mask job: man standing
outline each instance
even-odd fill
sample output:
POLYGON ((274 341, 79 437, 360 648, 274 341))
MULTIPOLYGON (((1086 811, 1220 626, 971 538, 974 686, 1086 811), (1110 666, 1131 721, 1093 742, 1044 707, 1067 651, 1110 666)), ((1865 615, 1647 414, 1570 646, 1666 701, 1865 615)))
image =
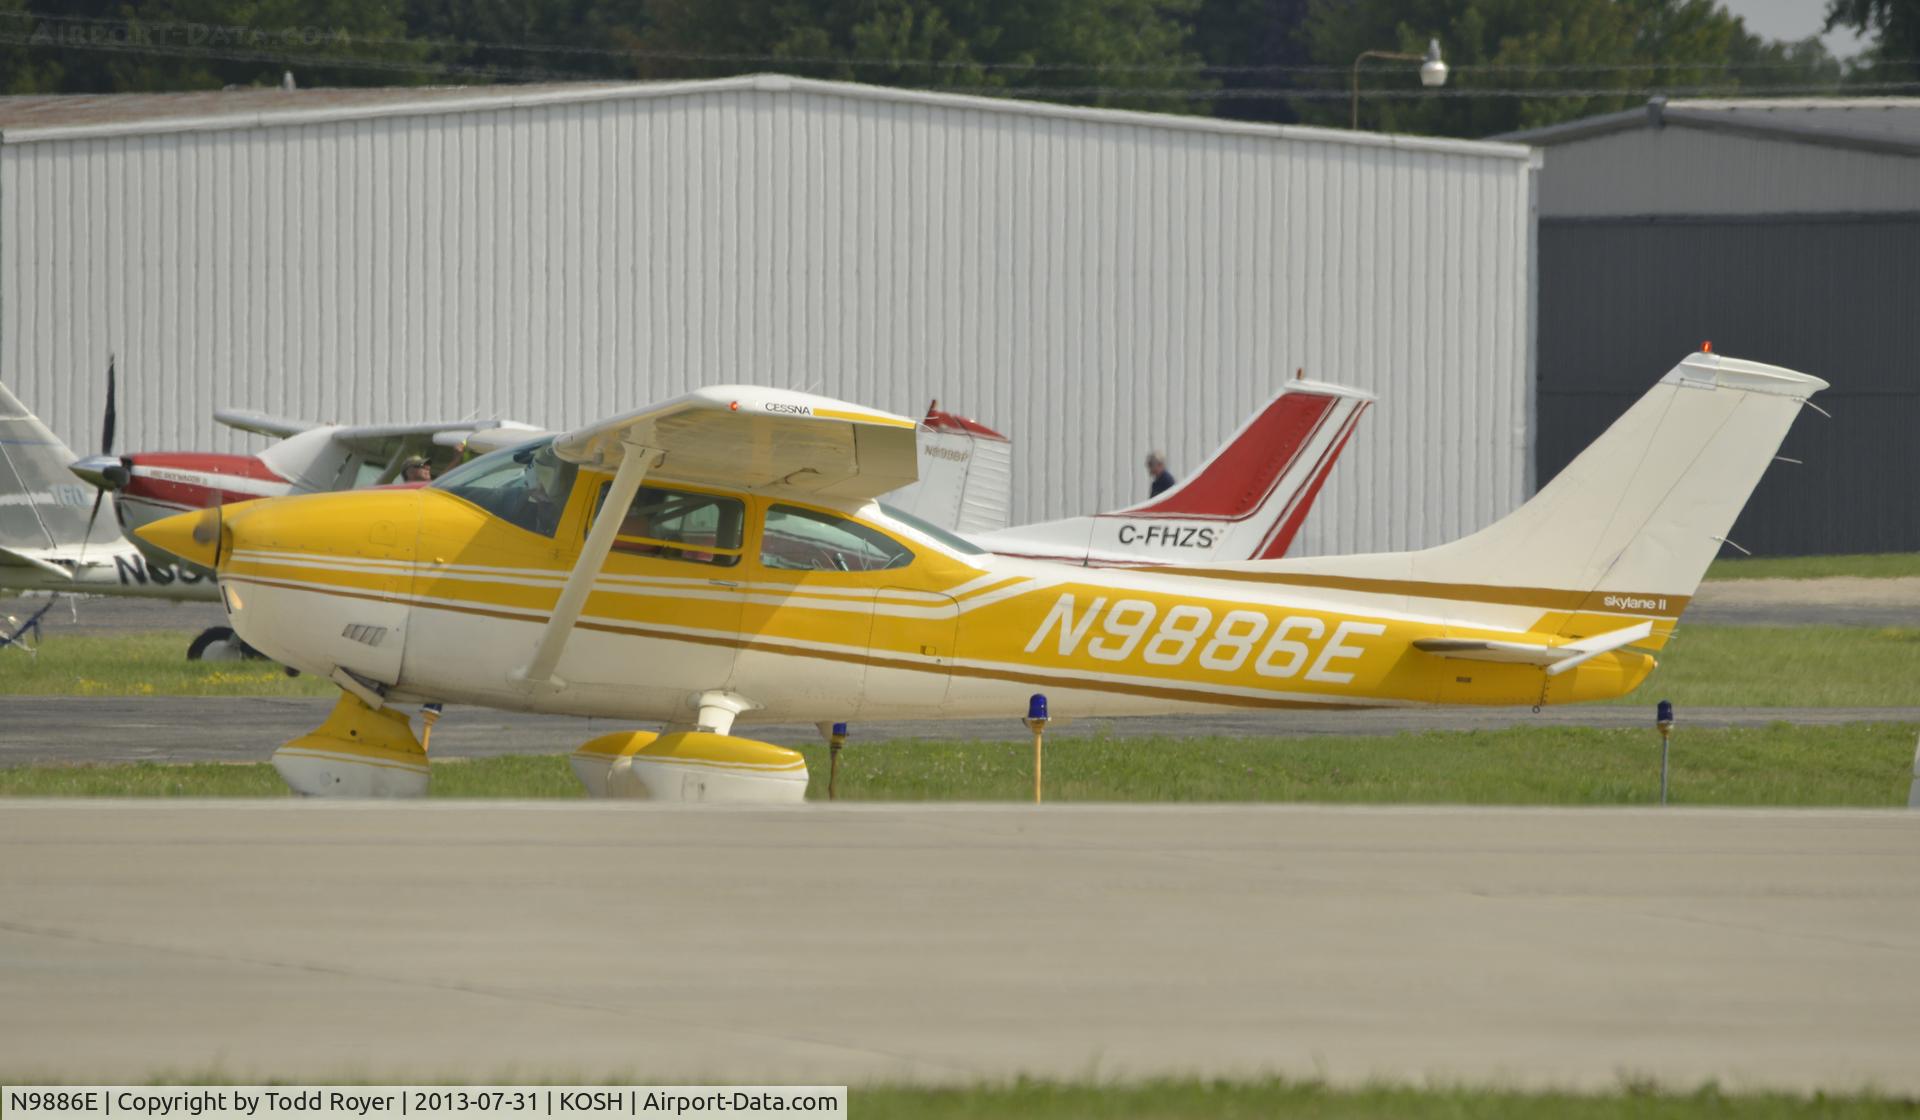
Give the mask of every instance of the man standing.
POLYGON ((1150 497, 1156 497, 1174 485, 1176 481, 1167 469, 1163 453, 1157 451, 1149 452, 1146 462, 1146 468, 1150 478, 1150 497))

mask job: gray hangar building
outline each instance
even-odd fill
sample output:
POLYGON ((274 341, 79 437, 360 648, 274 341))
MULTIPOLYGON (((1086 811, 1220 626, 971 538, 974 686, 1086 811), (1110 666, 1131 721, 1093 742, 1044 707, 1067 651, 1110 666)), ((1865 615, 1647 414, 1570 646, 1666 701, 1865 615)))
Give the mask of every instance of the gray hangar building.
MULTIPOLYGON (((712 81, 0 98, 0 378, 83 455, 95 450, 109 352, 119 356, 121 449, 242 449, 258 441, 215 427, 209 413, 223 405, 341 423, 497 416, 562 429, 708 385, 743 382, 811 390, 918 417, 932 399, 1013 436, 1016 521, 1091 513, 1145 497, 1144 453, 1163 447, 1179 472, 1194 467, 1296 371, 1379 393, 1298 541, 1302 553, 1396 549, 1436 544, 1495 520, 1531 492, 1533 155, 1524 145, 1397 137, 907 91, 762 75, 712 81)), ((1680 356, 1669 346, 1636 373, 1652 380, 1680 356)))
POLYGON ((1730 536, 1753 553, 1782 555, 1920 550, 1920 497, 1914 448, 1920 427, 1920 97, 1780 100, 1656 100, 1639 109, 1503 136, 1545 149, 1539 184, 1537 472, 1541 482, 1552 477, 1675 356, 1710 341, 1717 351, 1795 368, 1827 379, 1833 387, 1814 400, 1832 419, 1810 414, 1795 426, 1774 465, 1730 536))

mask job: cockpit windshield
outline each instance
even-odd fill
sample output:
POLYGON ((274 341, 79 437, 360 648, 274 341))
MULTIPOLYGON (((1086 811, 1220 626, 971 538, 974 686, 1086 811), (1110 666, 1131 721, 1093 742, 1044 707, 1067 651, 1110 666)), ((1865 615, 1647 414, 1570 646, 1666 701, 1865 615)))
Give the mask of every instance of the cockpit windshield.
POLYGON ((485 454, 452 470, 430 484, 432 488, 454 494, 519 527, 544 536, 553 537, 575 480, 576 466, 557 457, 550 437, 485 454))

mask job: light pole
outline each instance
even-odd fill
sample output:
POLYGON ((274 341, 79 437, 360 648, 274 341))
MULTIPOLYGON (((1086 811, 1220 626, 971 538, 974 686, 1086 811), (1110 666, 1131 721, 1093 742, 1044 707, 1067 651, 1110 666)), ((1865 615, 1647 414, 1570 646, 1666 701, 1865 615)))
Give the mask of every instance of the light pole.
POLYGON ((1360 63, 1367 58, 1423 62, 1418 71, 1423 85, 1428 88, 1438 88, 1445 84, 1449 72, 1447 64, 1443 61, 1438 40, 1433 38, 1425 55, 1375 50, 1364 51, 1353 60, 1352 75, 1351 128, 1358 130, 1359 88, 1360 63))

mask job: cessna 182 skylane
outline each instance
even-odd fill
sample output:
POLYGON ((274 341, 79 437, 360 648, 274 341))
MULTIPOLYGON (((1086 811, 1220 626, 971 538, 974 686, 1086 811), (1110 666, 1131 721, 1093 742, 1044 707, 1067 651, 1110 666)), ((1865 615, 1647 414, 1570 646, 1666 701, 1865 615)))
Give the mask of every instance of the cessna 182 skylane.
POLYGON ((1640 684, 1804 401, 1826 383, 1789 370, 1700 352, 1684 359, 1553 480, 1509 516, 1459 541, 1418 552, 1140 569, 1079 567, 991 555, 955 536, 892 514, 872 499, 910 480, 915 464, 912 420, 810 395, 741 387, 714 388, 467 464, 426 488, 305 496, 185 514, 146 527, 149 542, 216 570, 235 630, 272 657, 334 680, 344 692, 326 723, 275 752, 276 768, 305 794, 420 795, 428 784, 427 758, 398 704, 430 701, 666 723, 668 733, 624 732, 585 744, 573 762, 593 793, 671 798, 799 800, 807 778, 801 755, 731 734, 738 722, 1014 715, 1036 689, 1051 693, 1056 714, 1097 715, 1450 704, 1539 705, 1618 697, 1640 684))

